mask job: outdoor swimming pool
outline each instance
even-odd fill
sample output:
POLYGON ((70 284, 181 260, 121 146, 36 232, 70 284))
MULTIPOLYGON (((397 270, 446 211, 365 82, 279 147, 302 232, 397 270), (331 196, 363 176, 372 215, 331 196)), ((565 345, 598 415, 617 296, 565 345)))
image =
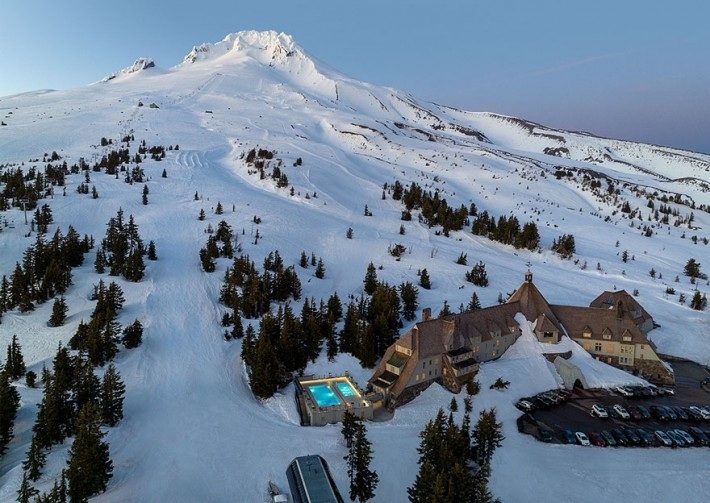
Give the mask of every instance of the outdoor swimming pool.
POLYGON ((348 382, 342 381, 337 381, 336 385, 340 393, 343 397, 347 397, 356 396, 356 392, 348 382))
POLYGON ((319 407, 325 407, 341 405, 341 401, 328 384, 318 384, 314 385, 308 385, 309 390, 319 407))

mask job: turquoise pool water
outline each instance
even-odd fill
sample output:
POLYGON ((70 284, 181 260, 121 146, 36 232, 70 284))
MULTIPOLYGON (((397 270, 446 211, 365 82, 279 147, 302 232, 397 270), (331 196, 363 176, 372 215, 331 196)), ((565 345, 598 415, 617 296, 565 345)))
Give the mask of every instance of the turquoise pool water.
POLYGON ((336 384, 337 387, 342 396, 345 397, 356 396, 356 392, 355 391, 350 384, 344 381, 338 381, 336 384))
POLYGON ((316 401, 319 407, 337 406, 341 404, 340 400, 328 384, 317 384, 315 385, 309 385, 308 387, 311 394, 316 401))

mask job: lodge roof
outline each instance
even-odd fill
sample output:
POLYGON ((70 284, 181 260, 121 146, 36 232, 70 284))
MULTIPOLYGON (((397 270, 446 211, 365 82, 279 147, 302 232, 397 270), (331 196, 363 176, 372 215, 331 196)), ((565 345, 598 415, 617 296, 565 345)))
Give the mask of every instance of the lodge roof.
POLYGON ((551 307, 559 319, 563 320, 564 327, 571 338, 581 338, 585 332, 592 335, 587 339, 602 341, 624 342, 638 344, 648 344, 647 338, 628 315, 619 316, 616 310, 601 308, 552 305, 551 307), (631 341, 624 341, 623 336, 630 337, 631 341))

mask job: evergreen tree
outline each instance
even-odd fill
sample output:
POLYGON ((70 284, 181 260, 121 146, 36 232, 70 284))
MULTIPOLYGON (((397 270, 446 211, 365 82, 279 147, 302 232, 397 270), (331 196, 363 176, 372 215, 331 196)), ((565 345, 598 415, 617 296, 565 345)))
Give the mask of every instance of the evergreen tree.
POLYGON ((253 393, 260 398, 269 398, 278 390, 278 383, 279 363, 272 343, 268 334, 261 332, 256 342, 255 352, 250 377, 250 385, 253 393))
POLYGON ((123 417, 123 403, 125 391, 125 386, 121 380, 120 375, 113 364, 109 364, 102 381, 101 386, 101 414, 103 423, 109 426, 115 426, 123 417))
POLYGON ((149 241, 149 242, 147 254, 147 258, 152 261, 158 260, 157 259, 157 257, 155 243, 153 240, 149 241))
POLYGON ((358 420, 354 413, 349 410, 351 409, 346 409, 343 415, 341 432, 346 443, 347 448, 350 449, 354 440, 356 427, 358 420))
POLYGON ((126 349, 131 349, 140 346, 142 342, 143 330, 143 326, 137 318, 132 324, 124 328, 121 341, 126 349))
POLYGON ((20 397, 15 387, 10 384, 10 376, 7 368, 0 367, 0 457, 5 451, 6 447, 13 435, 14 422, 19 408, 20 401, 20 397))
POLYGON ((472 433, 473 449, 474 457, 480 466, 489 465, 495 449, 500 446, 504 437, 502 434, 502 427, 501 423, 497 422, 495 408, 481 411, 479 419, 474 428, 472 433))
POLYGON ((32 481, 37 481, 40 477, 42 473, 42 469, 45 465, 46 457, 44 452, 37 440, 35 435, 33 435, 31 441, 30 447, 27 453, 27 459, 22 464, 23 469, 28 479, 32 481))
POLYGON ((319 257, 317 267, 315 272, 315 276, 320 279, 323 279, 325 275, 325 268, 321 257, 320 259, 319 257))
POLYGON ((147 205, 148 203, 148 199, 149 189, 146 183, 144 185, 142 193, 142 203, 143 205, 147 205))
POLYGON ((697 290, 696 290, 689 306, 693 309, 701 311, 705 308, 707 302, 705 297, 697 290))
POLYGON ((302 251, 300 258, 299 265, 303 268, 307 268, 308 264, 308 258, 305 251, 302 251))
MULTIPOLYGON (((201 209, 198 216, 198 220, 203 221, 204 221, 206 217, 204 209, 201 209)), ((197 197, 197 194, 196 195, 197 197)))
POLYGON ((7 357, 4 371, 11 380, 15 380, 20 378, 25 375, 26 369, 20 345, 15 334, 13 335, 11 343, 7 348, 7 357))
POLYGON ((427 290, 431 289, 431 284, 427 269, 422 269, 420 275, 420 286, 425 289, 427 290))
POLYGON ((68 308, 65 300, 63 296, 58 297, 53 304, 52 314, 48 322, 49 326, 53 327, 57 327, 63 325, 66 319, 66 315, 68 308))
POLYGON ((467 307, 467 311, 474 311, 480 309, 481 307, 480 301, 478 297, 476 292, 474 291, 467 307))
POLYGON ((215 210, 215 214, 220 215, 224 214, 223 213, 223 209, 222 205, 220 201, 218 201, 215 210))
POLYGON ((350 479, 350 498, 353 502, 356 500, 363 503, 374 497, 379 478, 377 472, 370 469, 370 464, 373 457, 371 443, 366 436, 366 430, 365 426, 361 421, 355 424, 355 435, 348 454, 345 458, 348 469, 347 472, 350 479))
POLYGON ((399 292, 402 302, 402 313, 405 320, 410 321, 414 320, 416 317, 416 311, 418 307, 418 303, 417 299, 418 295, 418 289, 410 282, 400 284, 399 288, 399 292))
POLYGON ((438 314, 438 317, 441 318, 448 316, 452 314, 447 300, 444 300, 444 302, 443 306, 441 310, 438 314))
POLYGON ((368 265, 366 275, 363 281, 365 294, 372 295, 377 287, 377 275, 376 270, 374 265, 371 261, 368 265))
POLYGON ((17 493, 18 494, 17 503, 29 503, 33 500, 30 499, 39 494, 39 491, 30 485, 27 474, 23 473, 22 483, 17 493))
POLYGON ((68 485, 68 493, 72 502, 86 502, 89 497, 99 493, 105 491, 107 483, 112 478, 113 466, 110 456, 108 444, 101 440, 105 434, 100 430, 101 418, 100 411, 96 405, 89 403, 80 411, 77 423, 77 431, 75 439, 69 451, 66 474, 68 485))
POLYGON ((684 274, 692 279, 703 277, 700 272, 700 264, 694 258, 690 258, 687 262, 684 268, 684 274))
POLYGON ((348 239, 352 239, 353 237, 353 229, 350 227, 349 227, 346 232, 346 238, 348 239))

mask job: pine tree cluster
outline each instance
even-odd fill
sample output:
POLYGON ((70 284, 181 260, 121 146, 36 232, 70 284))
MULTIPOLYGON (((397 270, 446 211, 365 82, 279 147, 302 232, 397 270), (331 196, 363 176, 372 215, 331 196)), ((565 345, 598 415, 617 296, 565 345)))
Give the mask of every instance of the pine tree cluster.
POLYGON ((7 311, 17 308, 22 312, 34 311, 34 303, 43 303, 56 295, 64 293, 71 283, 71 268, 82 265, 85 253, 93 246, 93 239, 85 235, 83 240, 71 225, 64 237, 58 228, 49 241, 45 240, 44 235, 38 232, 34 243, 24 251, 22 263, 17 262, 14 270, 9 279, 4 274, 0 280, 0 314, 7 311))
POLYGON ((118 343, 122 341, 126 347, 134 347, 139 344, 142 336, 142 326, 136 321, 122 333, 121 327, 116 319, 123 306, 124 301, 123 292, 119 285, 112 281, 107 287, 102 279, 98 285, 94 285, 92 299, 97 301, 96 305, 88 323, 80 322, 75 333, 70 339, 69 344, 72 349, 82 351, 93 365, 101 366, 113 359, 118 352, 118 343))
POLYGON ((470 282, 477 286, 484 287, 488 286, 489 282, 485 268, 485 264, 480 260, 472 269, 471 271, 466 272, 465 277, 466 281, 470 282))
POLYGON ((252 319, 260 316, 270 310, 271 301, 284 302, 290 298, 296 300, 300 299, 302 287, 294 266, 285 267, 278 251, 269 253, 264 262, 264 273, 259 273, 254 263, 247 254, 234 258, 232 266, 227 268, 225 275, 225 281, 220 292, 220 301, 232 309, 234 313, 240 312, 244 317, 252 319))
POLYGON ((477 215, 473 222, 471 231, 474 235, 485 236, 492 240, 505 244, 511 245, 518 249, 523 249, 534 250, 539 246, 540 238, 537 226, 534 222, 528 222, 524 224, 521 231, 519 220, 514 216, 506 217, 505 215, 499 216, 497 223, 495 217, 490 216, 486 210, 477 215))
POLYGON ((109 219, 106 234, 96 255, 94 266, 97 273, 103 273, 108 266, 110 275, 115 276, 121 275, 129 281, 137 282, 143 278, 145 267, 143 256, 148 253, 139 234, 138 227, 132 215, 129 215, 128 222, 124 222, 123 211, 119 209, 116 216, 109 219))
POLYGON ((553 241, 551 249, 560 255, 561 258, 565 259, 569 259, 576 251, 574 235, 563 234, 556 240, 553 239, 553 241))
POLYGON ((496 421, 495 410, 483 411, 473 430, 470 424, 470 402, 467 402, 466 409, 461 425, 454 423, 453 412, 446 418, 441 408, 434 420, 429 421, 420 435, 421 443, 418 449, 420 468, 413 485, 407 489, 410 503, 448 502, 453 501, 488 503, 495 501, 488 489, 488 478, 490 474, 490 463, 494 450, 502 443, 501 424, 496 421))
POLYGON ((107 444, 100 440, 104 435, 99 426, 115 426, 123 417, 123 404, 125 387, 116 368, 111 364, 107 367, 101 380, 95 373, 93 363, 81 353, 73 357, 66 348, 60 345, 53 361, 52 371, 45 368, 42 374, 44 389, 42 401, 39 405, 30 446, 23 467, 28 484, 19 491, 25 493, 31 489, 28 481, 36 481, 41 477, 46 458, 46 452, 54 445, 61 444, 69 437, 75 437, 67 462, 68 468, 62 475, 62 480, 42 501, 66 501, 66 499, 52 499, 68 492, 72 501, 85 501, 89 496, 105 490, 105 483, 110 479, 112 468, 107 444))
MULTIPOLYGON (((433 192, 424 189, 414 181, 406 189, 399 181, 395 181, 391 188, 392 198, 396 200, 401 200, 405 207, 402 220, 410 220, 412 210, 420 210, 419 221, 425 224, 430 228, 436 225, 442 226, 444 235, 448 236, 450 231, 461 230, 464 226, 469 224, 469 210, 462 204, 457 210, 449 206, 446 199, 440 198, 438 189, 433 192)), ((387 183, 383 189, 387 190, 387 183)))
POLYGON ((288 304, 279 308, 275 315, 267 311, 260 319, 258 337, 251 325, 248 325, 242 347, 241 357, 250 370, 250 385, 255 395, 262 398, 267 398, 273 395, 276 390, 289 382, 294 372, 301 372, 306 368, 308 361, 315 361, 321 351, 322 342, 326 341, 330 359, 337 354, 337 344, 335 340, 335 324, 342 318, 342 308, 336 293, 325 304, 322 300, 318 307, 314 299, 304 301, 300 317, 296 316, 288 304))

